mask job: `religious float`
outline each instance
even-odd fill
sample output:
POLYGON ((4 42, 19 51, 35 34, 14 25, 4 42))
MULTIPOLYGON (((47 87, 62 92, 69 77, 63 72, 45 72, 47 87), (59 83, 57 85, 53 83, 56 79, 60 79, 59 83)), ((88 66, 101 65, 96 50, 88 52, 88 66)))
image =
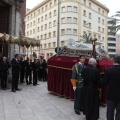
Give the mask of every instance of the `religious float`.
MULTIPOLYGON (((100 46, 102 45, 97 45, 97 42, 96 45, 93 43, 94 44, 89 44, 82 42, 77 42, 72 39, 69 39, 64 45, 59 53, 55 55, 49 59, 48 60, 48 91, 49 91, 56 94, 60 96, 64 96, 66 98, 74 99, 74 93, 70 79, 71 79, 72 72, 72 68, 75 63, 78 62, 78 56, 83 55, 87 56, 86 57, 85 64, 86 66, 88 62, 88 60, 90 57, 95 57, 97 61, 98 65, 97 66, 101 74, 101 77, 103 77, 104 72, 106 68, 110 67, 113 65, 113 61, 110 59, 108 53, 100 46)), ((104 103, 106 102, 105 98, 106 94, 106 86, 102 86, 102 89, 100 86, 100 98, 102 103, 104 103)), ((93 41, 94 43, 97 40, 93 41)))

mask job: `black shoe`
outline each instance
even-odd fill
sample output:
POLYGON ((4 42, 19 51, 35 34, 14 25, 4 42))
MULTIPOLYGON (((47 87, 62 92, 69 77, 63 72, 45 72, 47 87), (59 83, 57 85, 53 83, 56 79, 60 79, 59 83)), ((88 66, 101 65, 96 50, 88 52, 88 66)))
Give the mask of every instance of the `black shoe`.
POLYGON ((31 82, 29 82, 29 84, 34 84, 31 82))
POLYGON ((6 88, 2 88, 2 90, 6 90, 6 88))
POLYGON ((81 115, 79 111, 75 111, 75 112, 77 115, 81 115))
POLYGON ((17 91, 21 91, 23 89, 20 88, 18 89, 15 90, 17 91))
POLYGON ((16 92, 16 90, 12 90, 12 92, 16 92))

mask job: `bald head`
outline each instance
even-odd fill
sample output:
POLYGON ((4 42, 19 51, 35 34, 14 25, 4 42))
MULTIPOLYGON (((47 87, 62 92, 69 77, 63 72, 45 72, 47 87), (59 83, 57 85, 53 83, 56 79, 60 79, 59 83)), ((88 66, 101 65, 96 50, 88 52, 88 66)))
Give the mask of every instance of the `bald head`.
POLYGON ((6 62, 7 61, 7 57, 3 57, 3 61, 6 62))

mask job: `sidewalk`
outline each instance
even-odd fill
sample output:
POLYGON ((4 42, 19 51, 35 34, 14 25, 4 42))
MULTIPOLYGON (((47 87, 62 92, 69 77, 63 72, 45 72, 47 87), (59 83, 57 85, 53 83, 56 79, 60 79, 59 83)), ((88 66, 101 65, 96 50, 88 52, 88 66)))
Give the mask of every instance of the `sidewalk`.
MULTIPOLYGON (((0 91, 0 120, 85 120, 85 117, 82 115, 76 115, 73 110, 74 102, 59 96, 55 95, 52 94, 47 91, 47 83, 45 82, 39 82, 40 85, 36 86, 23 84, 24 85, 19 85, 19 88, 22 88, 22 91, 18 91, 15 93, 11 92, 11 90, 10 89, 5 91, 1 90, 0 91)), ((101 106, 100 111, 100 119, 98 120, 106 120, 106 108, 102 108, 101 106)))

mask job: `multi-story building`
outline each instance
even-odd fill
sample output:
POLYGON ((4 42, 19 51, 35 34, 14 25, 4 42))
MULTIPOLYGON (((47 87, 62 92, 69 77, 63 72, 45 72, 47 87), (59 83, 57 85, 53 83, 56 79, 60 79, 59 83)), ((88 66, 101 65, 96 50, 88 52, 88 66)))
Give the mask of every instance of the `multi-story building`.
POLYGON ((116 54, 119 54, 120 56, 120 34, 117 34, 116 37, 116 54))
POLYGON ((116 53, 116 33, 113 31, 112 30, 113 23, 112 19, 114 19, 109 17, 108 20, 108 53, 110 57, 114 57, 116 53))
MULTIPOLYGON (((82 35, 86 32, 92 36, 92 37, 96 37, 99 41, 103 43, 102 45, 106 51, 107 49, 107 20, 109 9, 99 2, 95 0, 61 0, 60 9, 60 42, 59 40, 60 47, 62 47, 66 40, 67 40, 71 38, 77 41, 80 41, 82 35)), ((55 48, 57 44, 57 21, 58 5, 57 0, 45 0, 45 1, 38 5, 34 8, 29 11, 26 15, 26 36, 34 38, 39 39, 41 44, 40 52, 45 54, 45 58, 47 59, 53 55, 55 54, 55 48)))
MULTIPOLYGON (((22 30, 21 25, 21 15, 20 13, 21 3, 25 4, 24 0, 0 0, 0 33, 6 33, 10 35, 19 37, 20 31, 22 30)), ((14 56, 14 54, 20 52, 16 49, 18 49, 18 45, 11 44, 6 42, 4 42, 4 45, 2 41, 0 41, 0 52, 1 56, 3 54, 5 56, 10 58, 8 59, 12 59, 14 56)))

